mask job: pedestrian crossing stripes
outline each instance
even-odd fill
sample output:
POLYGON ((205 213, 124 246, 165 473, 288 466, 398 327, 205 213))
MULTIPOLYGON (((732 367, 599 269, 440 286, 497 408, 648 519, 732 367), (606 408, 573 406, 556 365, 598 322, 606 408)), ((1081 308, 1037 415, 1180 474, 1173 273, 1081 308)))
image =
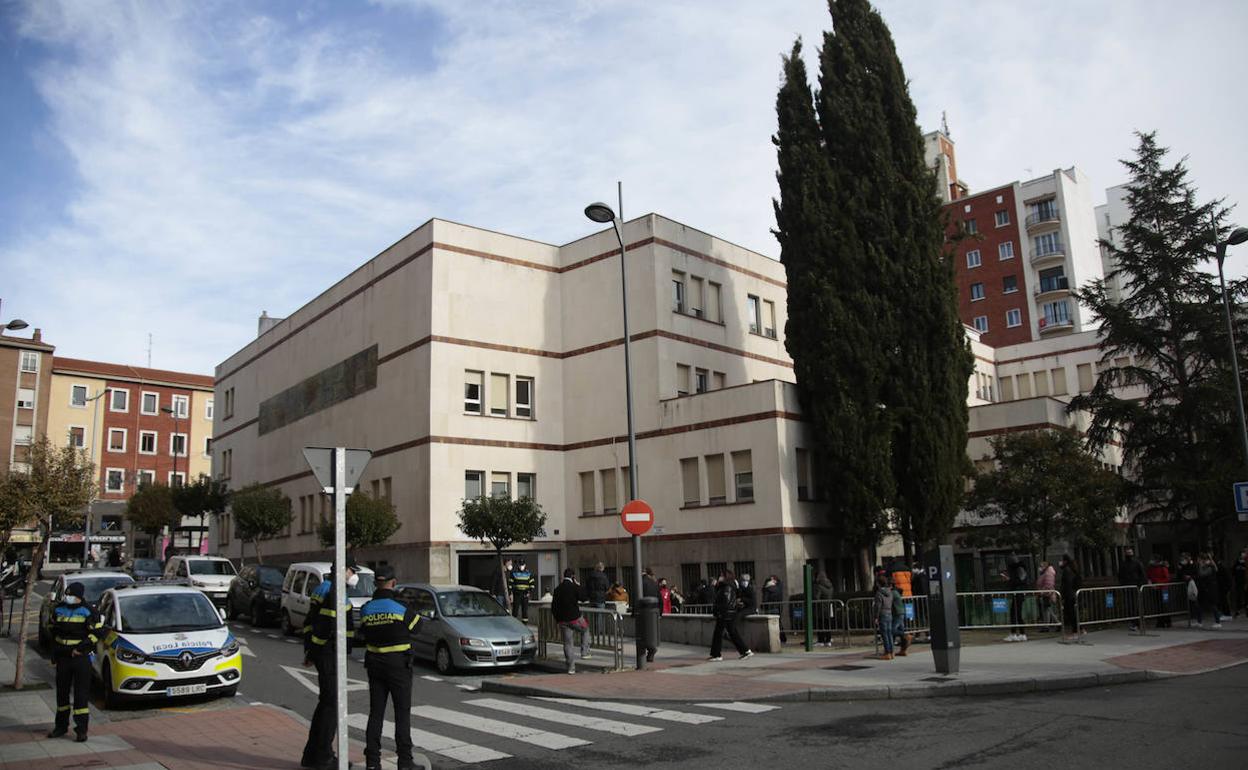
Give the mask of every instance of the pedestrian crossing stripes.
POLYGON ((688 724, 703 724, 722 720, 725 717, 681 712, 672 710, 655 708, 632 703, 623 703, 603 701, 591 701, 568 698, 554 698, 544 697, 540 700, 591 709, 633 716, 638 716, 667 721, 688 724))
POLYGON ((698 703, 693 705, 700 707, 717 709, 750 714, 758 714, 778 709, 778 706, 755 703, 743 702, 718 702, 716 703, 698 703))
MULTIPOLYGON (((481 746, 475 745, 444 736, 422 730, 413 727, 411 733, 414 749, 435 753, 466 764, 471 764, 508 758, 512 755, 481 746)), ((366 730, 368 718, 365 714, 349 714, 348 722, 350 726, 362 730, 366 730)), ((383 724, 382 736, 393 736, 395 727, 393 721, 387 720, 383 724)))
MULTIPOLYGON (((512 739, 551 750, 560 750, 576 746, 588 745, 590 741, 503 721, 474 715, 434 706, 420 706, 411 708, 413 716, 437 721, 512 739)), ((526 711, 522 708, 519 713, 523 715, 526 711)))
POLYGON ((466 701, 465 704, 514 714, 519 707, 519 713, 525 717, 625 736, 633 736, 662 731, 660 727, 634 724, 606 718, 588 716, 578 713, 572 713, 525 704, 518 707, 515 703, 494 699, 485 698, 466 701))

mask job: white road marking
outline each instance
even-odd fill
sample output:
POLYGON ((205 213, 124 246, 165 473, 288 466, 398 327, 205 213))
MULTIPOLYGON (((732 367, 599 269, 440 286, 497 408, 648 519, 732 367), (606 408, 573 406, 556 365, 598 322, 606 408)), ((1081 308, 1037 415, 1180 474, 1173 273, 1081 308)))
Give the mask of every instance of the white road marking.
MULTIPOLYGON (((319 694, 319 688, 316 680, 317 676, 315 670, 310 668, 306 669, 283 665, 280 667, 315 694, 319 694)), ((368 689, 368 682, 347 678, 347 688, 348 692, 368 689)))
MULTIPOLYGON (((500 759, 510 758, 511 755, 485 747, 467 743, 444 736, 413 728, 410 734, 415 748, 434 753, 468 764, 472 764, 500 759)), ((347 723, 352 727, 362 730, 367 728, 367 716, 363 714, 349 714, 347 723)), ((383 735, 390 736, 394 735, 394 723, 387 719, 383 724, 383 735)))
POLYGON ((434 682, 439 682, 443 681, 441 678, 430 675, 422 675, 422 679, 434 682))
POLYGON ((269 637, 268 638, 274 639, 278 639, 282 638, 279 634, 269 633, 265 635, 269 637))
POLYGON ((412 715, 502 737, 509 738, 550 750, 559 750, 576 746, 590 745, 592 742, 556 733, 550 732, 502 721, 433 706, 412 707, 412 715))
POLYGON ((725 702, 723 703, 697 703, 696 706, 745 713, 756 714, 776 710, 781 707, 772 705, 744 702, 725 702))
POLYGON ((457 687, 462 690, 473 692, 479 691, 481 686, 480 684, 458 684, 457 687))
POLYGON ((286 643, 293 644, 299 644, 301 640, 292 639, 288 638, 284 640, 286 643))
POLYGON ((722 720, 723 717, 682 712, 671 710, 654 708, 637 704, 601 701, 592 701, 568 698, 539 697, 538 700, 576 706, 582 708, 643 717, 687 724, 702 724, 722 720))
POLYGON ((241 654, 245 657, 257 657, 255 653, 251 651, 249 646, 243 645, 239 647, 241 654))
MULTIPOLYGON (((623 722, 610 718, 595 717, 573 712, 572 713, 534 706, 525 704, 522 708, 521 715, 527 718, 555 722, 560 724, 626 736, 633 736, 662 731, 660 727, 623 722)), ((497 699, 483 698, 465 701, 465 705, 472 705, 504 712, 513 712, 517 704, 497 699)))

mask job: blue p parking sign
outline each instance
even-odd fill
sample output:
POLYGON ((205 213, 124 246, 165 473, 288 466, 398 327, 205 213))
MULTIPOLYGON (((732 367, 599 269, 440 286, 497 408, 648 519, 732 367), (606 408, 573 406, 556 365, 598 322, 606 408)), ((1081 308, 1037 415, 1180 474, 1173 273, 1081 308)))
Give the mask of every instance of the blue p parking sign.
POLYGON ((915 609, 913 603, 908 602, 904 604, 904 611, 906 621, 911 621, 915 620, 915 609))
POLYGON ((1004 613, 1008 612, 1008 601, 1004 598, 992 598, 992 609, 993 613, 1004 613))

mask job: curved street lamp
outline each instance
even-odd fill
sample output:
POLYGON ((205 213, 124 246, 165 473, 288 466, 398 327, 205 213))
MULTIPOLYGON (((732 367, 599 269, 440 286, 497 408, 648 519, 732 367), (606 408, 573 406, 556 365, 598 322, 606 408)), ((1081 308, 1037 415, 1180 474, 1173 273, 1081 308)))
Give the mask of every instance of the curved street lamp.
MULTIPOLYGON (((1216 218, 1213 229, 1215 249, 1215 257, 1217 264, 1222 300, 1230 347, 1230 355, 1237 398, 1237 406, 1244 457, 1245 467, 1248 468, 1248 424, 1245 420, 1245 409, 1236 347, 1223 267, 1228 246, 1238 245, 1248 241, 1248 228, 1234 227, 1226 239, 1218 239, 1216 218)), ((1248 481, 1248 475, 1244 480, 1248 481)))

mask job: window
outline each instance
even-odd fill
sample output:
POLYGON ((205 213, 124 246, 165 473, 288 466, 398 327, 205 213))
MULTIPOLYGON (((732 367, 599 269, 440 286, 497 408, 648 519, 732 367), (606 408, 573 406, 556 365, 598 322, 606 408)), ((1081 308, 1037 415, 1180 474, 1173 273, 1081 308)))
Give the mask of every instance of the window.
POLYGON ((965 233, 970 234, 974 234, 978 233, 976 221, 973 219, 966 219, 963 223, 965 233))
POLYGON ((39 369, 39 353, 32 351, 21 351, 20 368, 22 372, 38 373, 39 369))
POLYGON ((214 416, 214 399, 207 399, 205 406, 205 419, 209 421, 213 420, 214 416))
POLYGON ((999 210, 994 213, 996 227, 1002 227, 1008 225, 1010 222, 1010 218, 1008 210, 999 210))
POLYGON ((124 492, 124 469, 110 468, 106 470, 106 492, 124 492))
POLYGON ((691 276, 689 286, 689 312, 696 317, 700 318, 704 317, 704 282, 702 278, 691 276))
POLYGON ((223 418, 230 418, 234 415, 235 399, 235 389, 232 387, 225 391, 224 395, 225 399, 224 412, 223 418))
POLYGON ((219 478, 224 479, 229 479, 232 475, 232 449, 225 449, 220 454, 220 465, 219 478))
POLYGON ((980 250, 976 249, 967 252, 966 259, 968 269, 969 268, 976 268, 981 266, 982 262, 980 250))
POLYGON ((184 419, 188 417, 189 413, 189 397, 184 395, 174 395, 170 397, 174 416, 179 419, 184 419))
POLYGON ((529 473, 518 473, 516 479, 516 499, 535 499, 535 474, 529 473))
POLYGON ((392 477, 386 477, 382 479, 381 497, 388 501, 392 501, 392 477))
POLYGON ((614 468, 600 470, 600 480, 602 488, 603 506, 604 513, 615 513, 618 509, 618 501, 617 474, 614 468))
POLYGON ((1053 291, 1068 289, 1068 282, 1064 272, 1064 267, 1058 267, 1039 271, 1039 291, 1043 293, 1053 291))
POLYGON ((1016 308, 1007 311, 1006 316, 1006 324, 1007 328, 1013 328, 1021 325, 1021 310, 1016 308))
POLYGON ((1066 370, 1065 367, 1057 367, 1050 370, 1053 387, 1053 395, 1063 395, 1067 394, 1066 370))
POLYGON ((119 412, 128 412, 129 394, 129 389, 114 388, 110 390, 109 405, 110 411, 119 412))
POLYGON ((178 472, 169 472, 168 477, 168 486, 172 488, 181 487, 185 485, 186 476, 185 472, 180 471, 178 472))
POLYGON ((973 320, 973 327, 981 333, 986 333, 988 330, 988 318, 985 314, 980 316, 976 316, 973 320))
POLYGON ((492 373, 490 380, 490 390, 489 395, 491 416, 507 416, 509 412, 509 375, 492 373))
POLYGON ((1017 280, 1017 276, 1013 275, 1009 276, 1004 276, 1002 280, 1002 288, 1003 294, 1008 294, 1018 292, 1017 280))
POLYGON ((183 433, 172 433, 170 436, 170 454, 173 456, 184 457, 187 453, 187 434, 183 433))
POLYGON ((970 287, 970 295, 971 301, 976 301, 984 299, 985 296, 983 283, 972 283, 970 287))
POLYGON ((758 576, 755 569, 755 561, 733 561, 733 567, 734 573, 739 577, 743 575, 749 575, 756 580, 758 576))
POLYGON ((595 484, 594 479, 595 475, 593 471, 579 473, 580 480, 581 496, 581 510, 583 515, 591 515, 595 513, 596 509, 596 503, 595 484))
POLYGON ((689 395, 689 388, 690 366, 683 364, 677 364, 677 378, 676 387, 677 397, 681 397, 689 395))
POLYGON ((1062 300, 1054 302, 1046 303, 1042 307, 1044 316, 1043 321, 1043 326, 1058 326, 1069 325, 1071 321, 1069 313, 1069 306, 1066 300, 1062 300))
POLYGON ((725 374, 721 372, 713 372, 712 379, 712 387, 717 390, 725 388, 725 374))
POLYGON ((719 323, 723 322, 721 298, 721 288, 720 284, 708 281, 707 286, 705 311, 705 317, 709 320, 719 323))
POLYGON ((533 378, 529 377, 521 377, 517 376, 515 379, 515 416, 523 418, 532 418, 533 414, 533 378))
MULTIPOLYGON (((13 442, 18 445, 27 446, 33 444, 33 426, 27 425, 14 425, 12 431, 13 442)), ((123 436, 123 450, 124 448, 124 434, 123 436)))
POLYGON ((140 413, 144 415, 159 415, 159 394, 155 392, 147 392, 141 392, 140 413))
POLYGON ((124 452, 126 448, 127 429, 111 428, 108 431, 108 451, 113 452, 124 452))
POLYGON ((631 501, 633 490, 631 478, 631 469, 628 467, 621 467, 620 470, 621 483, 626 498, 626 502, 631 501))
POLYGON ((491 497, 509 499, 511 491, 510 486, 510 473, 506 472, 493 472, 491 475, 491 487, 490 489, 491 497))
POLYGON ((685 277, 684 273, 673 271, 672 284, 672 308, 674 312, 681 313, 686 313, 685 281, 685 277))
POLYGON ((812 499, 810 492, 810 464, 809 466, 810 453, 806 450, 798 448, 795 452, 797 471, 797 492, 799 500, 808 500, 812 499))
POLYGON ((1036 236, 1033 240, 1034 253, 1032 255, 1036 257, 1063 253, 1063 249, 1057 232, 1050 232, 1036 236))
POLYGON ((17 409, 33 409, 35 405, 35 391, 30 388, 18 388, 17 395, 17 409))
POLYGON ((754 495, 754 489, 752 471, 751 451, 747 450, 732 453, 732 459, 734 479, 734 495, 737 502, 753 501, 754 495))
POLYGON ((146 469, 142 469, 137 472, 137 482, 139 486, 145 486, 154 484, 156 479, 154 470, 146 469))
POLYGON ((1029 375, 1025 374, 1021 374, 1016 377, 1016 388, 1019 399, 1028 399, 1032 397, 1031 384, 1031 379, 1029 375))
POLYGON ((1012 376, 1000 378, 999 385, 1001 396, 1003 401, 1009 401, 1014 400, 1014 389, 1013 385, 1014 379, 1012 376))
POLYGON ((482 414, 482 399, 483 373, 478 371, 465 371, 464 408, 465 413, 482 414))
POLYGON ((709 386, 708 377, 708 371, 704 369, 695 369, 695 393, 702 393, 707 391, 709 386))
POLYGON ((85 443, 85 427, 71 426, 68 431, 68 446, 78 448, 82 448, 85 443))
POLYGON ((484 471, 469 470, 465 472, 465 488, 464 497, 468 500, 473 500, 483 496, 483 483, 484 471))
POLYGON ((212 437, 205 437, 202 455, 206 458, 211 457, 211 451, 212 437))
POLYGON ((1030 211, 1030 219, 1035 223, 1050 221, 1057 218, 1057 212, 1055 200, 1051 198, 1039 202, 1029 207, 1030 211))
POLYGON ((761 310, 759 297, 751 295, 747 295, 747 308, 748 314, 749 332, 755 334, 761 334, 761 310))
POLYGON ((705 456, 708 486, 708 503, 714 505, 726 502, 726 486, 724 456, 719 454, 705 456))
POLYGON ((696 506, 700 504, 701 500, 698 457, 682 458, 680 461, 684 506, 696 506))
POLYGON ((1009 260, 1015 258, 1014 246, 1012 241, 1006 241, 998 245, 999 260, 1009 260))
POLYGON ((764 302, 764 318, 766 325, 763 332, 765 336, 773 339, 777 338, 776 316, 775 311, 775 302, 768 300, 764 302))
POLYGON ((158 433, 155 431, 139 431, 140 444, 138 450, 140 454, 149 455, 155 455, 157 451, 158 433))
POLYGON ((83 385, 72 385, 71 391, 70 405, 74 407, 85 407, 87 402, 87 386, 83 385))
POLYGON ((1034 394, 1038 397, 1049 395, 1048 370, 1044 370, 1032 373, 1034 394))

